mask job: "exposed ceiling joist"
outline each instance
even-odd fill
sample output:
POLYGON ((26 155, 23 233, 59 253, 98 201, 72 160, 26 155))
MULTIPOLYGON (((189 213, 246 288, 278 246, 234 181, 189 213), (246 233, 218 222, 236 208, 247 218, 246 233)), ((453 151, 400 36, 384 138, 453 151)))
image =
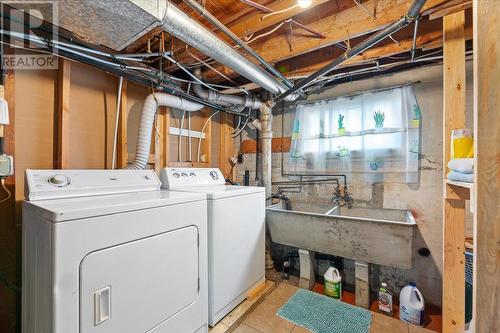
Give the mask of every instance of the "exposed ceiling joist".
MULTIPOLYGON (((307 10, 312 10, 316 7, 331 0, 316 0, 306 9, 293 5, 297 4, 296 0, 277 0, 266 6, 274 12, 278 12, 288 8, 294 7, 293 8, 284 12, 261 19, 263 16, 269 13, 256 12, 249 15, 245 18, 238 21, 234 24, 228 26, 233 33, 239 37, 242 38, 271 27, 297 15, 307 10)), ((192 59, 191 55, 185 50, 184 43, 180 42, 176 49, 175 55, 177 60, 183 63, 192 59)), ((198 57, 205 57, 199 52, 191 50, 191 53, 198 57)), ((227 37, 219 33, 219 37, 228 41, 227 37)), ((216 16, 216 12, 211 14, 216 16)), ((212 31, 217 30, 212 27, 212 31)))
MULTIPOLYGON (((389 43, 369 49, 361 54, 354 57, 345 62, 340 68, 356 65, 368 62, 372 62, 378 59, 393 56, 411 51, 413 46, 413 37, 398 40, 399 44, 393 43, 389 43)), ((308 58, 310 59, 307 64, 299 64, 295 63, 296 66, 285 75, 288 77, 299 76, 307 76, 323 67, 331 62, 331 58, 315 56, 311 54, 308 58)), ((417 50, 424 47, 428 50, 439 48, 443 45, 442 36, 443 38, 442 29, 422 34, 417 37, 417 50)), ((472 40, 472 27, 468 26, 465 30, 465 36, 466 40, 472 40)))
MULTIPOLYGON (((277 34, 253 46, 254 50, 263 58, 268 62, 275 63, 326 47, 343 41, 349 38, 353 38, 368 34, 372 32, 380 30, 389 24, 397 20, 408 11, 412 2, 405 0, 370 0, 362 3, 369 11, 374 9, 376 20, 367 18, 366 14, 362 9, 357 6, 353 7, 315 21, 308 23, 309 27, 325 35, 325 39, 316 39, 305 36, 298 35, 294 37, 292 50, 290 49, 288 39, 286 34, 277 34)), ((428 0, 424 6, 423 10, 425 11, 448 2, 450 0, 428 0)), ((221 66, 216 69, 226 75, 231 76, 231 71, 221 66)))

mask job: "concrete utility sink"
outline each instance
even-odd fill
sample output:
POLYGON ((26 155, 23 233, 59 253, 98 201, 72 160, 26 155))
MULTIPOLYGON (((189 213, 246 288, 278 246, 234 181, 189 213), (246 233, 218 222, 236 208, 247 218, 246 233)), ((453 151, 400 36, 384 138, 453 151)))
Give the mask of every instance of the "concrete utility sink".
POLYGON ((267 207, 266 218, 271 238, 273 242, 306 250, 339 256, 361 262, 377 264, 408 269, 412 267, 413 243, 416 223, 410 211, 402 210, 355 207, 349 208, 329 205, 296 203, 292 202, 292 210, 287 210, 280 204, 267 207))

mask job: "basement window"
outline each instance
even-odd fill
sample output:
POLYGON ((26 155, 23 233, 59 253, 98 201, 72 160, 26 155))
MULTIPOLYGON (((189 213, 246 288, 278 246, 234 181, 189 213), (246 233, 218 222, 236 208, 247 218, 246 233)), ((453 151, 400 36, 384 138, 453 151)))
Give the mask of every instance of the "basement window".
POLYGON ((301 104, 297 106, 292 133, 292 144, 290 157, 292 166, 318 171, 355 172, 368 172, 372 173, 391 172, 418 172, 418 158, 420 143, 420 110, 411 86, 405 86, 318 101, 313 103, 301 104))

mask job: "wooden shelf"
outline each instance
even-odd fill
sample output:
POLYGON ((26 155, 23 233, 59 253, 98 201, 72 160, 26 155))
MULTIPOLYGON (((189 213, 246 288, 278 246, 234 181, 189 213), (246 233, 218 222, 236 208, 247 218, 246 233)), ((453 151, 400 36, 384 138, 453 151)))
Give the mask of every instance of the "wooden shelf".
MULTIPOLYGON (((405 132, 407 130, 404 128, 381 128, 379 129, 375 128, 371 128, 373 129, 368 129, 360 131, 345 131, 344 135, 334 134, 330 135, 321 137, 322 138, 328 138, 353 137, 369 135, 373 135, 388 134, 405 132)), ((319 137, 314 137, 310 138, 315 140, 319 137)))
POLYGON ((463 182, 455 181, 446 179, 448 180, 444 181, 449 185, 457 186, 459 187, 466 188, 470 190, 473 190, 474 185, 473 183, 463 182))

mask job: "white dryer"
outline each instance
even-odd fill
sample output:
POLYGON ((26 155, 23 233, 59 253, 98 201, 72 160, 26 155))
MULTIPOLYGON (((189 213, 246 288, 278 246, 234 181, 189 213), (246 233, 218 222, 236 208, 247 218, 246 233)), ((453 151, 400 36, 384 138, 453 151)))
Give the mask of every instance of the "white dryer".
POLYGON ((225 180, 220 170, 211 168, 166 168, 161 171, 162 186, 171 190, 206 194, 208 201, 208 242, 209 264, 209 304, 208 323, 212 327, 245 299, 249 291, 265 281, 265 191, 263 187, 254 187, 225 185, 225 180))
POLYGON ((27 191, 23 209, 23 288, 22 331, 26 333, 125 333, 178 333, 207 332, 207 229, 206 196, 201 194, 161 191, 158 177, 150 170, 26 170, 27 191))

